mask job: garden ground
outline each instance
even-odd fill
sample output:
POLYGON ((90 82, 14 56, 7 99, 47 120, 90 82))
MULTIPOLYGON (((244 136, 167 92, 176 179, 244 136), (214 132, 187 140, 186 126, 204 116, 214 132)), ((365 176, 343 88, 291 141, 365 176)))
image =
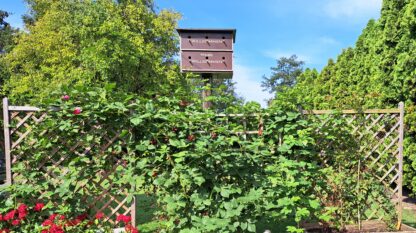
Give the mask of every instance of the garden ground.
MULTIPOLYGON (((163 220, 155 220, 153 215, 157 210, 156 205, 157 207, 156 200, 152 197, 144 194, 137 196, 137 220, 136 220, 139 225, 138 227, 142 233, 149 233, 157 231, 159 229, 163 228, 163 220)), ((404 200, 403 223, 411 227, 416 228, 416 199, 405 197, 404 200)), ((263 222, 257 225, 257 232, 263 232, 267 229, 271 230, 271 232, 277 232, 277 233, 286 231, 286 226, 295 224, 289 220, 288 222, 272 223, 263 222)))

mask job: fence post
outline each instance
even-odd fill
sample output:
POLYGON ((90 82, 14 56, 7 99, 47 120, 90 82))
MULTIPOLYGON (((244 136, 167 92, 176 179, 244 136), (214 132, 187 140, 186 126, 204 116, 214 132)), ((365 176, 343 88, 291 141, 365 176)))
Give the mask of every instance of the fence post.
POLYGON ((137 226, 136 217, 136 195, 133 195, 133 197, 131 207, 131 212, 132 224, 135 228, 137 226))
POLYGON ((10 127, 9 129, 10 124, 9 107, 9 103, 7 98, 3 98, 3 117, 4 137, 4 141, 6 169, 6 185, 11 185, 12 183, 11 160, 11 150, 10 127))
POLYGON ((404 111, 405 111, 403 102, 399 102, 400 118, 399 139, 399 159, 398 163, 399 167, 399 178, 398 183, 399 187, 398 194, 398 223, 397 227, 399 231, 400 230, 402 223, 403 202, 402 204, 403 198, 402 190, 403 182, 403 162, 404 132, 404 111))

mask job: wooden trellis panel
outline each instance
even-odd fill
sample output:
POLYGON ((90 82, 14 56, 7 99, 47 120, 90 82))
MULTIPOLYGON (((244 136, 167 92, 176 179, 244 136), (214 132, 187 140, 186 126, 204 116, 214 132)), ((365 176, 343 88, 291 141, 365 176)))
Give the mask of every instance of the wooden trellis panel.
MULTIPOLYGON (((357 141, 362 142, 359 151, 363 156, 362 164, 383 183, 396 203, 400 225, 402 217, 403 149, 404 125, 404 106, 402 102, 397 109, 368 110, 361 112, 350 110, 341 111, 340 115, 352 128, 352 134, 356 136, 357 141)), ((10 184, 15 180, 19 180, 18 174, 12 174, 11 168, 22 156, 12 152, 23 143, 27 143, 26 139, 30 133, 33 125, 40 123, 46 117, 45 113, 40 113, 38 108, 30 107, 9 106, 7 99, 3 99, 3 109, 4 124, 6 167, 7 172, 6 183, 10 184)), ((106 220, 113 222, 116 214, 131 214, 134 221, 135 217, 135 203, 127 203, 127 192, 114 194, 109 191, 115 183, 111 179, 118 169, 124 167, 124 162, 120 158, 125 152, 121 152, 121 155, 114 160, 111 169, 99 172, 97 178, 89 180, 98 190, 88 190, 85 185, 80 187, 86 195, 86 201, 92 209, 93 214, 99 211, 107 213, 106 220)), ((60 165, 66 158, 66 151, 79 155, 85 155, 93 151, 99 154, 117 142, 124 143, 118 132, 111 129, 100 129, 104 140, 98 145, 82 145, 78 143, 70 143, 60 139, 60 146, 51 152, 38 167, 45 172, 45 176, 51 179, 57 179, 56 171, 65 172, 64 168, 60 165), (54 166, 45 166, 46 163, 54 166)), ((242 131, 235 133, 243 135, 261 135, 263 128, 262 117, 257 114, 250 116, 239 114, 219 115, 219 117, 230 117, 242 122, 242 131), (251 127, 247 127, 247 121, 250 121, 251 127), (253 119, 257 119, 258 123, 253 123, 253 119)), ((323 118, 319 116, 326 115, 330 116, 340 112, 325 110, 302 111, 310 119, 321 120, 322 128, 329 122, 323 118)), ((362 216, 369 219, 376 217, 384 218, 376 211, 362 216)))
MULTIPOLYGON (((398 226, 401 226, 402 216, 402 195, 403 173, 403 150, 404 128, 404 104, 400 103, 397 109, 376 109, 360 112, 353 110, 346 110, 338 112, 327 110, 321 110, 303 111, 303 114, 307 114, 309 119, 314 119, 320 121, 322 127, 328 126, 331 118, 320 116, 325 115, 338 115, 352 130, 351 132, 359 146, 360 161, 363 170, 375 176, 380 182, 384 184, 386 191, 389 192, 390 197, 396 205, 398 216, 398 226)), ((377 209, 369 213, 361 213, 362 220, 377 218, 381 220, 384 217, 382 211, 377 209)))
MULTIPOLYGON (((87 168, 80 167, 81 174, 83 173, 90 179, 84 184, 79 184, 73 185, 78 188, 74 191, 81 194, 84 202, 90 209, 89 215, 93 217, 96 213, 101 212, 105 215, 104 220, 109 222, 115 225, 117 215, 122 214, 132 216, 133 225, 135 222, 135 200, 128 201, 128 187, 121 187, 116 184, 116 178, 126 165, 126 161, 121 158, 128 152, 122 151, 107 157, 106 161, 109 166, 93 174, 88 174, 87 168), (113 190, 121 190, 116 192, 113 190)), ((30 169, 35 169, 43 172, 45 180, 58 185, 62 184, 61 176, 66 174, 70 171, 63 165, 65 160, 70 159, 70 156, 86 156, 90 154, 94 154, 94 156, 102 156, 114 152, 111 147, 116 143, 123 145, 125 143, 120 133, 112 129, 103 129, 100 125, 95 125, 90 132, 101 139, 99 144, 91 144, 85 145, 80 142, 74 141, 68 141, 58 137, 53 132, 45 132, 47 137, 56 139, 54 146, 49 152, 38 164, 32 166, 30 169)), ((34 125, 41 123, 48 114, 42 113, 38 108, 22 106, 9 106, 6 97, 3 101, 3 108, 5 144, 6 170, 6 184, 18 183, 23 184, 32 182, 21 175, 16 173, 12 173, 12 168, 18 161, 25 161, 24 156, 32 156, 17 152, 20 146, 30 146, 30 134, 34 125)))

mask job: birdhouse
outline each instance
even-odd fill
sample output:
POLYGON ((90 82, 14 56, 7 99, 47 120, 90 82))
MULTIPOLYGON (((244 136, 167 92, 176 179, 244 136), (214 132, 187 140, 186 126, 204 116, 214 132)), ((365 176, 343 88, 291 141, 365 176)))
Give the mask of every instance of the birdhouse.
POLYGON ((181 65, 181 72, 190 72, 204 74, 212 74, 216 77, 231 78, 233 73, 233 48, 235 41, 236 33, 236 29, 177 29, 180 37, 181 65))

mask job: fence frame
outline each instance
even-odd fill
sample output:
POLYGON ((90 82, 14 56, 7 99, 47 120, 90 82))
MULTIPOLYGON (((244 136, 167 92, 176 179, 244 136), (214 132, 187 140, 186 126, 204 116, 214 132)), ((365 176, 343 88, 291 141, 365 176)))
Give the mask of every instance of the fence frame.
MULTIPOLYGON (((12 157, 12 151, 13 143, 11 138, 12 134, 10 130, 12 117, 11 118, 10 112, 40 112, 41 110, 40 108, 29 106, 13 106, 9 105, 9 101, 8 98, 3 98, 3 119, 4 127, 3 125, 4 133, 5 150, 6 170, 6 182, 2 185, 0 187, 8 186, 13 184, 13 179, 12 166, 13 162, 12 157)), ((130 214, 132 218, 132 225, 135 226, 136 224, 136 198, 137 197, 133 196, 130 207, 130 214)))

